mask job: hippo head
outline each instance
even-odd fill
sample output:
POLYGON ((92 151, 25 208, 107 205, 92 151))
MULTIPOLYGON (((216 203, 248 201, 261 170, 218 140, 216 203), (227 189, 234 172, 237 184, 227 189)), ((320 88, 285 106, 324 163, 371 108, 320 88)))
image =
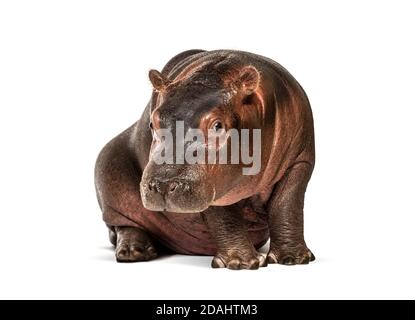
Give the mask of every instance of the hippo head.
POLYGON ((261 127, 261 102, 257 92, 260 81, 260 73, 252 66, 245 66, 225 75, 217 72, 195 72, 188 76, 178 77, 181 79, 172 81, 157 71, 151 69, 149 76, 155 92, 153 99, 149 125, 153 138, 148 163, 144 170, 140 186, 141 194, 144 206, 150 210, 184 213, 204 211, 220 199, 229 197, 230 193, 249 179, 243 172, 242 168, 247 166, 239 159, 242 149, 241 140, 235 139, 230 132, 241 138, 241 129, 250 130, 261 127))

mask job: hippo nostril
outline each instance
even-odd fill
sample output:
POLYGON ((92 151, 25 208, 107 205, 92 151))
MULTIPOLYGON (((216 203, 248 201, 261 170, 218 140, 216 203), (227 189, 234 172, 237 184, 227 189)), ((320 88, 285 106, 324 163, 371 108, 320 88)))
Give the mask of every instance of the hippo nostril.
POLYGON ((148 190, 151 191, 157 191, 157 185, 155 181, 150 181, 152 182, 148 183, 148 190))
POLYGON ((169 191, 170 193, 175 191, 178 185, 178 183, 176 182, 172 182, 169 187, 169 191))

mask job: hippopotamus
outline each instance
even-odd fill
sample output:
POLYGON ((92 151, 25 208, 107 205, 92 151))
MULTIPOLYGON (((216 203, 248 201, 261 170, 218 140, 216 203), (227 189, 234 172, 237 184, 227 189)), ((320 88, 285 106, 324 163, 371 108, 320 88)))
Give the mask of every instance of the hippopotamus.
MULTIPOLYGON (((309 101, 303 88, 285 68, 269 58, 248 52, 228 50, 188 50, 172 58, 161 71, 149 70, 149 77, 152 87, 151 97, 140 119, 108 143, 99 154, 95 169, 95 183, 98 201, 108 228, 110 241, 115 247, 115 257, 118 262, 133 262, 153 260, 165 251, 189 255, 213 255, 212 268, 255 269, 275 263, 286 265, 307 264, 316 259, 304 241, 303 220, 304 195, 314 167, 315 157, 313 118, 309 101), (156 133, 161 130, 176 132, 175 125, 180 121, 183 132, 192 129, 222 131, 260 130, 260 137, 255 146, 260 147, 259 170, 253 174, 244 174, 242 169, 248 166, 244 163, 220 163, 216 162, 194 163, 175 157, 171 163, 160 163, 155 159, 162 140, 156 133), (261 255, 257 250, 269 241, 269 252, 261 255)), ((187 149, 189 144, 176 134, 171 143, 187 149)), ((209 144, 200 143, 198 149, 209 148, 209 144)), ((225 135, 223 141, 231 138, 225 135)))

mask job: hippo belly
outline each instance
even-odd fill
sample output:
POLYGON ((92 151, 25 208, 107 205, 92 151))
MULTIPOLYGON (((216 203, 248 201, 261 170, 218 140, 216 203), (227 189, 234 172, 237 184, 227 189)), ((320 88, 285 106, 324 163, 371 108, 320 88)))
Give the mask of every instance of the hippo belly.
MULTIPOLYGON (((164 212, 160 214, 158 223, 160 224, 157 229, 155 236, 164 246, 178 253, 184 254, 207 255, 213 255, 218 251, 215 243, 211 236, 202 213, 189 213, 183 214, 171 212, 164 212)), ((241 212, 248 231, 248 236, 256 248, 262 247, 268 241, 269 233, 266 218, 264 214, 255 212, 251 207, 244 207, 241 212)))

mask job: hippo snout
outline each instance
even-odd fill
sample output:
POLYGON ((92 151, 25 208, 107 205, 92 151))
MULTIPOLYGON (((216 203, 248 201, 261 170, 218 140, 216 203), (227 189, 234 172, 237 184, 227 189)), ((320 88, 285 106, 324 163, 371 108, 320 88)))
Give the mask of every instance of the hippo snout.
POLYGON ((149 177, 141 181, 140 189, 144 207, 153 211, 166 211, 184 213, 200 212, 206 210, 213 201, 214 195, 214 190, 201 181, 178 179, 177 178, 167 179, 155 177, 149 177))

